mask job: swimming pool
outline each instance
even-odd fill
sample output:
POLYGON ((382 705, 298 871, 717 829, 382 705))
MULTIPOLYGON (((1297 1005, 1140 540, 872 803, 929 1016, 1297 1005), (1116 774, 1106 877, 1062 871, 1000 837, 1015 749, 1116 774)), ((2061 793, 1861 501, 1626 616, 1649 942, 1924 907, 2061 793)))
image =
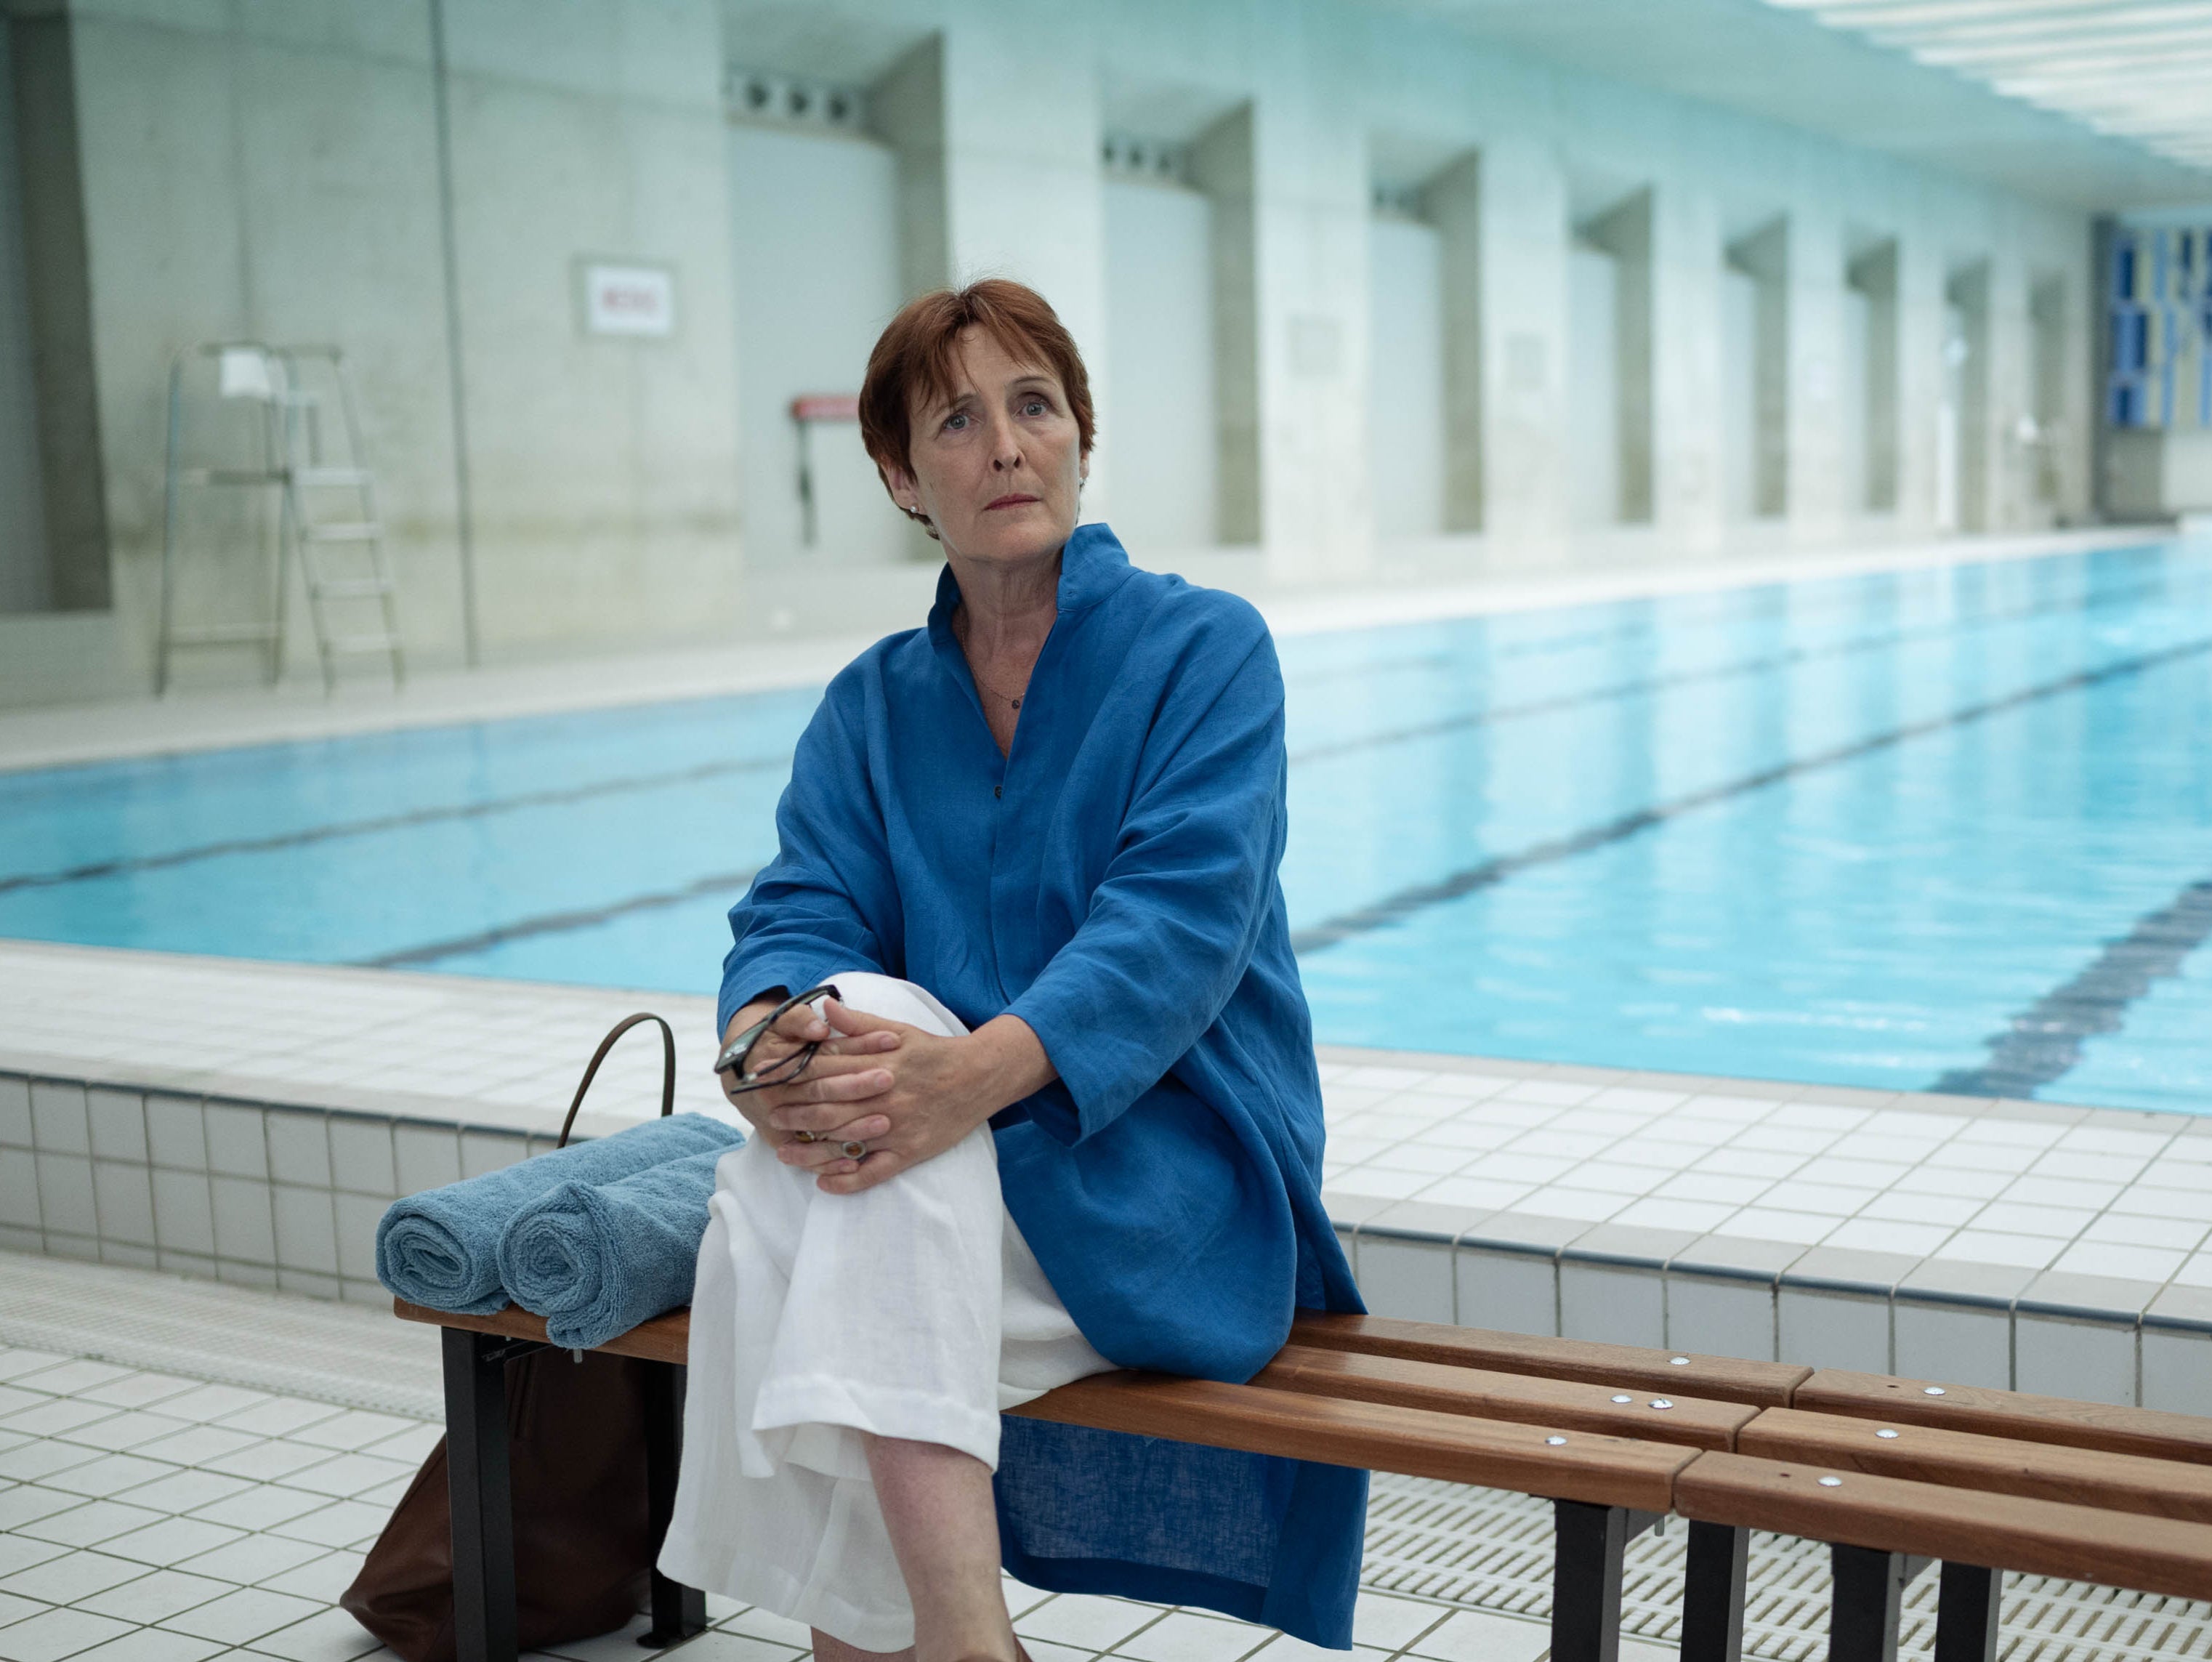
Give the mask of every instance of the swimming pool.
MULTIPOLYGON (((2178 544, 1287 637, 1292 830, 1283 880, 1319 1035, 1325 1042, 2212 1112, 2212 548, 2178 544)), ((48 941, 709 992, 727 939, 722 915, 773 848, 772 810, 813 689, 0 776, 0 934, 48 941)))

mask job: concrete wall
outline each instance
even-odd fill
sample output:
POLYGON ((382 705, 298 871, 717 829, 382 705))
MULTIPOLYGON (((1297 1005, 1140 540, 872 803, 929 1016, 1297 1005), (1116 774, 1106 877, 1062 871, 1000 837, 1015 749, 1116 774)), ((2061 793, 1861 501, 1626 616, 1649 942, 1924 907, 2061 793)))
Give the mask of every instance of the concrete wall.
MULTIPOLYGON (((1115 518, 1117 374, 1103 134, 1117 127, 1183 144, 1210 214, 1213 538, 1261 545, 1284 581, 1356 580, 1412 523, 1382 511, 1376 495, 1373 345, 1370 197, 1382 175, 1412 191, 1437 239, 1443 363, 1443 508, 1424 557, 1470 569, 1574 560, 1576 355, 1568 266, 1577 234, 1625 270, 1612 352, 1620 481, 1605 546, 1656 559, 1778 536, 1804 545, 1933 529, 1945 294, 1977 272, 1978 392, 1958 470, 1962 525, 2004 531, 2086 511, 2090 294, 2084 217, 1746 117, 1518 58, 1437 24, 1342 0, 1107 0, 1089 8, 925 0, 793 6, 769 0, 301 0, 276 8, 188 0, 70 0, 69 84, 81 140, 90 461, 114 602, 102 645, 42 643, 8 619, 0 703, 144 685, 161 529, 162 384, 172 355, 200 339, 337 340, 357 365, 399 574, 404 631, 419 663, 461 658, 471 556, 477 636, 487 658, 728 635, 775 611, 799 628, 830 623, 835 589, 807 590, 792 554, 775 408, 796 368, 763 346, 760 215, 804 213, 805 195, 750 207, 725 107, 725 65, 822 76, 868 89, 875 133, 895 164, 896 229, 848 225, 848 240, 896 244, 901 288, 995 271, 1036 283, 1058 305, 1093 365, 1104 437, 1086 511, 1115 518), (1865 415, 1844 298, 1854 258, 1894 244, 1894 509, 1869 511, 1865 415), (592 256, 653 261, 675 274, 678 328, 668 339, 599 338, 579 326, 578 265, 592 256), (1726 328, 1729 265, 1757 271, 1756 423, 1733 409, 1726 328), (2056 374, 2033 374, 2030 344, 2056 304, 2068 344, 2056 374), (1757 524, 1729 501, 1743 444, 1756 447, 1757 524), (2021 440, 2019 417, 2057 402, 2056 446, 2021 440)), ((862 563, 912 556, 856 502, 838 546, 862 563)), ((855 300, 832 332, 853 351, 878 296, 855 300)))

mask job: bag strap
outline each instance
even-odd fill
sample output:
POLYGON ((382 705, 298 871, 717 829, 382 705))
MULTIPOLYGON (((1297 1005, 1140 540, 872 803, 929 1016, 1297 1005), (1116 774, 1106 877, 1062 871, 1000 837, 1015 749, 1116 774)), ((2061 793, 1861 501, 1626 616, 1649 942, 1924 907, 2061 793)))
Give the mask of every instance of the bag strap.
POLYGON ((660 1117, 670 1117, 672 1112, 676 1081, 676 1052, 672 1030, 665 1020, 653 1013, 635 1013, 618 1023, 606 1034, 586 1065, 562 1125, 556 1148, 565 1147, 578 1112, 599 1068, 618 1039, 634 1026, 650 1020, 659 1026, 663 1038, 664 1068, 660 1117))

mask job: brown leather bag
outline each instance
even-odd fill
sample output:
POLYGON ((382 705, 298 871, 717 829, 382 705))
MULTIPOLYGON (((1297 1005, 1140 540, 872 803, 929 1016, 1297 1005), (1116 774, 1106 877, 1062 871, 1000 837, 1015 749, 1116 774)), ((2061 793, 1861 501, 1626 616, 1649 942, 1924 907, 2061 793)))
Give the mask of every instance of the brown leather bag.
MULTIPOLYGON (((524 1653, 621 1629, 643 1605, 658 1546, 649 1522, 644 1425, 647 1362, 602 1354, 539 1349, 506 1364, 519 1650, 524 1653)), ((455 1662, 447 1458, 442 1438, 405 1492, 340 1605, 405 1662, 455 1662)), ((663 1117, 672 1111, 675 1059, 672 1032, 659 1017, 640 1014, 617 1025, 603 1041, 586 1069, 561 1132, 563 1146, 586 1093, 613 1043, 629 1028, 647 1020, 660 1025, 664 1043, 663 1117)))

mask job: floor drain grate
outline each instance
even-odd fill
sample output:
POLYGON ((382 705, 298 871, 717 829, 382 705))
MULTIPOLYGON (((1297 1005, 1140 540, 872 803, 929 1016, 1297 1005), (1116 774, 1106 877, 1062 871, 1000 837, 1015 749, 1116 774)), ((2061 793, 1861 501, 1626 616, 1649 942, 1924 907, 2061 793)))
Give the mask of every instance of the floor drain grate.
MULTIPOLYGON (((1550 1616, 1553 1531, 1548 1504, 1532 1497, 1377 1473, 1372 1482, 1363 1580, 1371 1588, 1542 1620, 1550 1616)), ((2007 1574, 1997 1662, 2212 1662, 2212 1605, 2041 1577, 2007 1574)), ((1753 1534, 1743 1650, 1768 1662, 1817 1662, 1826 1655, 1829 1584, 1827 1549, 1788 1537, 1753 1534)), ((1624 1577, 1623 1638, 1672 1648, 1678 1646, 1686 1533, 1680 1520, 1671 1520, 1664 1534, 1643 1536, 1629 1549, 1624 1577)), ((1899 1647, 1901 1656, 1933 1651, 1937 1578, 1932 1571, 1917 1579, 1906 1599, 1899 1647)))

